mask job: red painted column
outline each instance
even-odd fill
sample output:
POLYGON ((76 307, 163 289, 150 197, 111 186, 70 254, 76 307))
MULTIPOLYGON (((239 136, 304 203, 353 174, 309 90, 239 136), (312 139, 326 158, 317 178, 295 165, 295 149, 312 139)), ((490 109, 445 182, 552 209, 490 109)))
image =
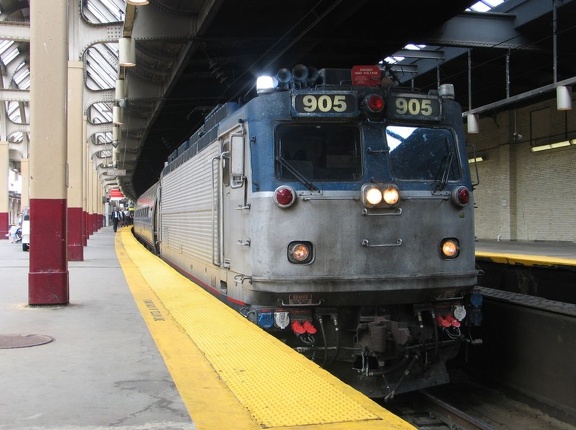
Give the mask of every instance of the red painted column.
POLYGON ((91 236, 94 232, 94 222, 93 220, 94 214, 90 213, 89 215, 88 213, 88 236, 91 236))
POLYGON ((7 141, 2 141, 0 144, 0 240, 8 239, 7 235, 10 227, 8 224, 9 222, 9 186, 8 182, 9 170, 9 145, 7 141))
POLYGON ((4 240, 10 238, 8 237, 9 225, 9 216, 8 212, 0 212, 0 240, 4 240))
POLYGON ((88 242, 89 233, 88 224, 88 217, 89 217, 88 213, 84 210, 82 213, 83 221, 83 226, 82 224, 83 232, 82 239, 84 247, 85 246, 87 246, 88 242))
POLYGON ((69 280, 67 264, 66 229, 66 215, 67 208, 65 199, 42 199, 30 198, 30 220, 31 232, 29 278, 29 305, 69 304, 69 280))
POLYGON ((82 239, 83 231, 82 205, 83 189, 83 168, 84 164, 83 153, 84 142, 83 129, 83 99, 84 77, 83 63, 79 61, 68 61, 67 121, 67 142, 68 176, 67 198, 68 210, 67 215, 68 219, 67 232, 68 261, 83 261, 83 243, 82 239))
POLYGON ((89 171, 88 168, 88 150, 87 127, 87 116, 83 114, 82 123, 82 167, 83 165, 82 172, 82 245, 87 247, 88 241, 87 217, 88 197, 88 183, 87 176, 89 171))
POLYGON ((68 48, 67 0, 30 1, 31 18, 30 51, 31 100, 30 105, 31 144, 30 157, 30 251, 29 276, 29 305, 38 305, 69 304, 69 278, 67 258, 67 197, 66 182, 67 160, 67 116, 66 112, 68 48))
POLYGON ((93 219, 94 213, 94 198, 93 196, 94 192, 94 188, 93 184, 95 175, 95 169, 93 160, 90 158, 88 158, 88 163, 86 175, 87 177, 87 224, 86 226, 88 239, 94 232, 94 223, 93 219))
POLYGON ((92 231, 97 233, 99 229, 98 222, 99 218, 98 213, 98 187, 99 183, 98 178, 98 174, 97 170, 93 170, 92 173, 92 231))
POLYGON ((82 233, 83 225, 82 208, 76 208, 68 207, 67 215, 68 221, 67 230, 68 246, 68 261, 83 261, 83 246, 82 233))

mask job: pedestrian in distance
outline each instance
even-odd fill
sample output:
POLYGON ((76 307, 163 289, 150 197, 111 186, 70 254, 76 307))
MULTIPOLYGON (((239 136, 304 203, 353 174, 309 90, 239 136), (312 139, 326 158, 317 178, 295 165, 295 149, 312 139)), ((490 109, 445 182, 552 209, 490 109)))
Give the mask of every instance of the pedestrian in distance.
POLYGON ((16 243, 17 239, 17 233, 18 227, 15 225, 11 225, 11 226, 7 235, 8 237, 9 235, 10 243, 16 243))
POLYGON ((116 232, 118 227, 118 224, 121 220, 121 216, 122 218, 121 212, 116 208, 115 208, 112 214, 113 227, 113 231, 116 232))

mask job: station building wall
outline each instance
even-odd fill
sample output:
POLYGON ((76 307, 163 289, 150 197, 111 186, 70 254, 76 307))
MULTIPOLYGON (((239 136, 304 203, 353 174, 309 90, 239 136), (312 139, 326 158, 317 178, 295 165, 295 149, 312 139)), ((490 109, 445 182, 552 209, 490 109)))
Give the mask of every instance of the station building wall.
MULTIPOLYGON (((480 133, 467 135, 468 143, 474 147, 476 156, 483 156, 486 160, 476 164, 480 183, 474 189, 475 211, 475 235, 480 239, 543 241, 576 241, 576 107, 569 111, 557 111, 555 99, 527 106, 480 117, 480 133), (570 146, 532 153, 531 147, 574 140, 570 146), (523 136, 514 138, 516 133, 523 136)), ((471 164, 471 170, 474 178, 476 167, 471 164)))

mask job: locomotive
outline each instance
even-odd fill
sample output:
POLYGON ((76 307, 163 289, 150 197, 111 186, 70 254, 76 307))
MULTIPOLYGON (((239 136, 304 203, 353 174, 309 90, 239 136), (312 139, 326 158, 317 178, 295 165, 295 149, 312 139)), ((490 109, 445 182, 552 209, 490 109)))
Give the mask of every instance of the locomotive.
POLYGON ((274 76, 258 77, 255 96, 249 100, 221 104, 205 117, 204 124, 170 155, 157 182, 136 201, 133 232, 137 238, 166 262, 255 323, 370 397, 390 399, 401 393, 449 382, 447 360, 454 358, 463 342, 475 343, 470 330, 480 324, 482 298, 474 289, 476 283, 473 193, 460 106, 454 101, 454 87, 447 84, 427 93, 397 85, 377 66, 355 66, 351 69, 316 69, 300 65, 291 70, 282 69, 274 76))

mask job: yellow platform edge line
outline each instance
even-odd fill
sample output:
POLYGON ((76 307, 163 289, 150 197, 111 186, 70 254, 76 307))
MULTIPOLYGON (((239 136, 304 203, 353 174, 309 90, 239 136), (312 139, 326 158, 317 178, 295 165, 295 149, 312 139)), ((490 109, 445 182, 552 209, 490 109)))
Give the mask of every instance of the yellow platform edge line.
POLYGON ((532 266, 542 265, 547 266, 569 266, 573 267, 576 266, 576 261, 573 259, 568 259, 559 257, 555 257, 535 255, 511 254, 507 253, 499 253, 480 251, 475 252, 476 257, 489 259, 496 263, 502 264, 532 266))
POLYGON ((140 271, 126 252, 122 238, 125 229, 121 229, 116 235, 115 245, 117 256, 136 304, 164 361, 185 406, 195 425, 198 430, 207 430, 224 428, 231 424, 238 429, 255 430, 260 428, 246 409, 242 406, 206 360, 204 354, 191 342, 189 337, 173 318, 144 279, 140 271))
MULTIPOLYGON (((140 268, 148 266, 156 261, 161 271, 164 263, 143 248, 135 239, 129 229, 125 228, 117 233, 115 243, 117 255, 136 303, 164 360, 185 405, 199 430, 217 429, 231 425, 236 429, 250 429, 268 428, 342 430, 347 429, 415 429, 413 426, 391 413, 362 394, 336 379, 342 393, 377 417, 376 419, 304 425, 280 426, 276 427, 259 424, 245 406, 241 403, 211 364, 207 361, 206 353, 197 346, 174 317, 147 281, 140 268), (130 254, 135 253, 136 258, 151 258, 150 262, 135 262, 130 254)), ((294 414, 298 415, 298 410, 294 410, 294 414)))

